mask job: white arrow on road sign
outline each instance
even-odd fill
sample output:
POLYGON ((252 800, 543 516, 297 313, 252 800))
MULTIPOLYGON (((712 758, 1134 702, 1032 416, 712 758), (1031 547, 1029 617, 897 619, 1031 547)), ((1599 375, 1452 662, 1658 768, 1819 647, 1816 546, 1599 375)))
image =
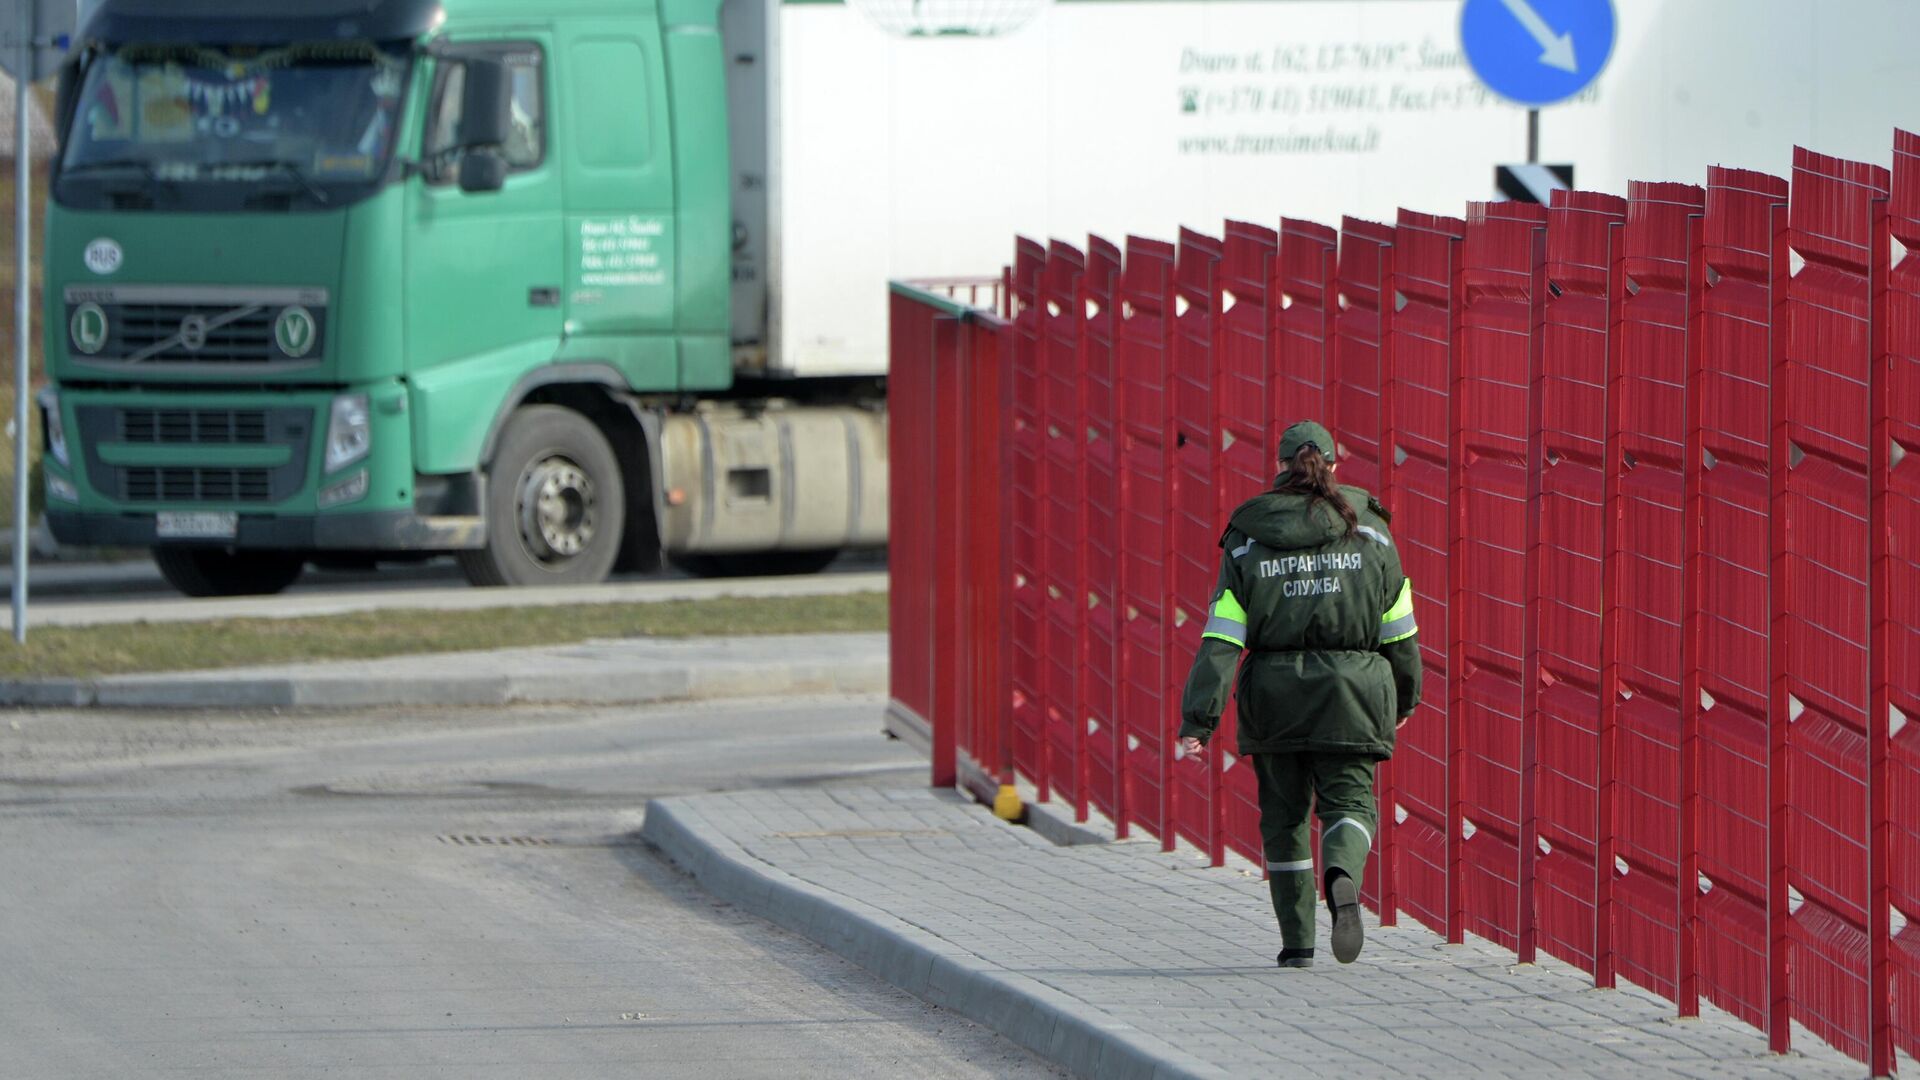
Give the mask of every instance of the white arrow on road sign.
POLYGON ((1543 49, 1539 63, 1571 73, 1579 71, 1571 33, 1555 34, 1549 25, 1527 0, 1501 0, 1506 8, 1543 49))

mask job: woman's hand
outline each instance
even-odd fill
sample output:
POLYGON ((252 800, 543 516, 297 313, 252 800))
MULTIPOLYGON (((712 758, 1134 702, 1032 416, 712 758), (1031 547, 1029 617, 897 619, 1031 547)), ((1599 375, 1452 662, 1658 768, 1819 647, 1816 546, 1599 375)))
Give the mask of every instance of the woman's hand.
POLYGON ((1181 737, 1178 744, 1186 755, 1192 757, 1203 757, 1205 750, 1204 743, 1196 737, 1181 737))

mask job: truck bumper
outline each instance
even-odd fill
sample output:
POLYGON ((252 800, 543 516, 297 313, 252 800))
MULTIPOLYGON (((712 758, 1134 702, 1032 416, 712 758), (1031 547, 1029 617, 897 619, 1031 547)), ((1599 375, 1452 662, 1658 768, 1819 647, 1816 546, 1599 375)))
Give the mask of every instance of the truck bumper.
POLYGON ((487 539, 484 518, 463 516, 425 516, 406 510, 299 516, 241 515, 233 541, 196 541, 158 540, 154 514, 85 513, 48 508, 45 517, 54 537, 64 545, 141 548, 164 544, 182 546, 218 546, 239 549, 302 551, 451 551, 481 548, 487 539))

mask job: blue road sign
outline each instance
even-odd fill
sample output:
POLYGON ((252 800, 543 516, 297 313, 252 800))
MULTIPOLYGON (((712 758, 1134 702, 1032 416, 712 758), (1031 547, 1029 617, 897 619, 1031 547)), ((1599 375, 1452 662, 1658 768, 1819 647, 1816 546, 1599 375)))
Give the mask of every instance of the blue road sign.
POLYGON ((1534 107, 1552 104, 1580 92, 1599 75, 1613 51, 1617 23, 1611 0, 1466 0, 1462 10, 1461 35, 1466 58, 1479 78, 1496 93, 1519 104, 1534 107))

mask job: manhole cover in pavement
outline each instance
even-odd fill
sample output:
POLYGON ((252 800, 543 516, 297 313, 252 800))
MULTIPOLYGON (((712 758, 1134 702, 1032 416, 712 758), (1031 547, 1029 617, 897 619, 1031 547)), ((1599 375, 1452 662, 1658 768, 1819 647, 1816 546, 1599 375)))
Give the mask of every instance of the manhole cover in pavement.
POLYGON ((787 832, 768 834, 770 839, 812 839, 835 838, 871 839, 902 838, 924 838, 951 835, 945 830, 932 829, 910 830, 868 828, 787 832))
POLYGON ((437 840, 443 843, 465 846, 553 846, 557 841, 547 838, 523 836, 496 836, 457 834, 438 835, 437 840))

